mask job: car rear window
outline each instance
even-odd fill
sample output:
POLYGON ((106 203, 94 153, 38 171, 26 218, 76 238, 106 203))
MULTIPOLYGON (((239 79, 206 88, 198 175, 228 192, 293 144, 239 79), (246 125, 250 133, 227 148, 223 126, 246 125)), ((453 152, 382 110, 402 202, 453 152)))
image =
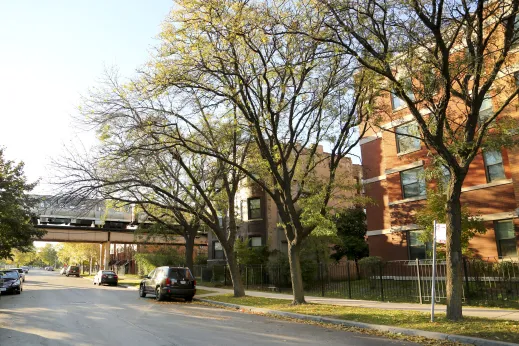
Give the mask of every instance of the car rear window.
POLYGON ((103 271, 102 274, 106 274, 115 275, 115 272, 111 271, 103 271))
POLYGON ((80 268, 76 266, 72 266, 71 265, 70 270, 77 270, 80 268))
POLYGON ((193 278, 192 274, 188 268, 170 268, 169 271, 169 275, 168 273, 169 278, 179 280, 185 279, 192 280, 193 278))

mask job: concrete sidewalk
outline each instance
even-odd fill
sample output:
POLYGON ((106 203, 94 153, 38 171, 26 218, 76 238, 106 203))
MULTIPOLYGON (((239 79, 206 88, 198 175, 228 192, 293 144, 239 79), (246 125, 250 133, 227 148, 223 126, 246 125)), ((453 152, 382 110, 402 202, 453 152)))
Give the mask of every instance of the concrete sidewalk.
MULTIPOLYGON (((358 307, 394 310, 405 310, 426 312, 430 312, 430 304, 398 303, 392 303, 376 301, 358 300, 309 296, 305 296, 306 301, 311 303, 358 307)), ((519 310, 515 310, 491 308, 463 307, 463 315, 468 316, 519 321, 519 310)), ((293 296, 290 294, 285 294, 255 291, 246 291, 246 295, 250 296, 281 299, 292 300, 293 296)), ((232 289, 224 289, 197 285, 197 289, 201 289, 215 291, 216 293, 197 295, 196 298, 203 298, 214 295, 234 293, 232 289)), ((440 312, 444 313, 447 310, 445 305, 435 304, 435 312, 440 312)))

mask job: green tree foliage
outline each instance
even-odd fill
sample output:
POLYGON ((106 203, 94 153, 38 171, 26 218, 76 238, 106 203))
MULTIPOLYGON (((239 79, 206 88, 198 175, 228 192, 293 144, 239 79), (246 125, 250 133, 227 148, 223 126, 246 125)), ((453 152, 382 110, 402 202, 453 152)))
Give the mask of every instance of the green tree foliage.
MULTIPOLYGON (((424 231, 419 239, 425 243, 432 243, 433 239, 433 224, 435 220, 439 223, 446 223, 447 209, 446 178, 442 169, 441 159, 435 159, 434 164, 425 171, 425 176, 426 180, 434 183, 436 187, 427 189, 427 198, 425 206, 417 211, 415 216, 416 222, 424 231)), ((461 246, 464 255, 471 256, 468 249, 469 241, 477 234, 484 234, 486 231, 484 224, 478 217, 470 212, 467 205, 461 207, 461 246)), ((437 244, 437 249, 441 257, 445 257, 446 253, 446 249, 444 244, 437 244)))
POLYGON ((237 258, 239 264, 248 265, 264 265, 268 262, 269 254, 268 246, 250 247, 250 239, 246 238, 242 240, 237 238, 235 245, 235 250, 237 258))
POLYGON ((22 252, 32 251, 32 241, 41 238, 46 232, 34 228, 31 222, 31 208, 35 205, 35 200, 28 195, 36 185, 36 183, 27 183, 23 170, 24 164, 20 162, 18 164, 5 158, 4 149, 0 148, 0 258, 13 258, 13 250, 16 249, 22 252))
POLYGON ((183 256, 177 252, 170 250, 166 251, 162 251, 151 253, 137 253, 134 257, 137 265, 139 269, 139 274, 146 275, 158 266, 173 265, 177 266, 182 264, 184 260, 183 256))
POLYGON ((38 254, 38 256, 44 264, 49 265, 54 265, 58 258, 56 249, 50 244, 46 244, 43 248, 39 249, 38 254))
POLYGON ((99 258, 100 249, 99 244, 81 243, 64 243, 58 245, 57 254, 58 258, 61 263, 69 265, 76 264, 81 264, 85 261, 92 261, 99 258))
POLYGON ((335 253, 330 256, 337 261, 344 257, 345 257, 349 260, 357 260, 369 255, 368 245, 365 238, 367 229, 366 219, 366 215, 363 209, 357 208, 351 208, 340 213, 335 216, 335 220, 339 242, 334 247, 335 253))
POLYGON ((39 263, 39 260, 38 255, 35 248, 33 246, 29 251, 23 252, 16 250, 16 249, 12 251, 13 256, 12 259, 7 259, 6 262, 8 264, 13 264, 18 266, 29 265, 39 263))

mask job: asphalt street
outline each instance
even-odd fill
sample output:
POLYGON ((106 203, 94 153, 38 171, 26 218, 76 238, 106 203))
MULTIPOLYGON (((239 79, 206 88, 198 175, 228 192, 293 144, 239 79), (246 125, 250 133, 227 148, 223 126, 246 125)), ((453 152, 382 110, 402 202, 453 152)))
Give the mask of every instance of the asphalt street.
POLYGON ((127 346, 140 345, 152 346, 195 345, 342 345, 376 346, 393 345, 416 345, 404 342, 275 319, 267 317, 208 307, 194 303, 186 303, 180 300, 169 302, 156 302, 153 297, 139 298, 137 291, 120 287, 94 286, 91 281, 81 278, 60 276, 58 272, 48 272, 41 270, 32 270, 28 273, 22 295, 2 295, 0 302, 0 345, 123 345, 127 346))

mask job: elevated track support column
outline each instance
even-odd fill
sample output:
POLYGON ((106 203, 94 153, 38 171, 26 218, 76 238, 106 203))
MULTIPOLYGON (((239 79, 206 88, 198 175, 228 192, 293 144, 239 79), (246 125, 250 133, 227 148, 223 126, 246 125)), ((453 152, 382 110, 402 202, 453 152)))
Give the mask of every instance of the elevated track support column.
POLYGON ((108 270, 109 269, 110 253, 111 242, 109 241, 103 244, 104 248, 104 270, 108 270))

